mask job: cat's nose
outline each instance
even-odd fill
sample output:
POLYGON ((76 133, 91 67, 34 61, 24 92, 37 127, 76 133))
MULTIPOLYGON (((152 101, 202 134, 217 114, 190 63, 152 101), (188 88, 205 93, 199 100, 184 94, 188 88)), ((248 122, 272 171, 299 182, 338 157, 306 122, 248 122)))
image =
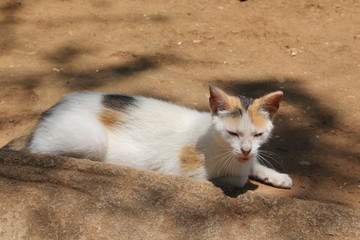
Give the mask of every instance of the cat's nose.
POLYGON ((241 149, 241 151, 245 156, 246 154, 246 156, 250 154, 251 150, 252 149, 247 150, 241 149))

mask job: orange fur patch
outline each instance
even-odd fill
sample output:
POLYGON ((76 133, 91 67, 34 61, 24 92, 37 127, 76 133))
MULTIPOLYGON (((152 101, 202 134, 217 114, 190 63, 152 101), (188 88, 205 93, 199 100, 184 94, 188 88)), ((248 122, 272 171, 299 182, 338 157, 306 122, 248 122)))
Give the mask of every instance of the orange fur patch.
POLYGON ((99 116, 99 120, 103 123, 105 127, 112 128, 120 124, 122 124, 121 123, 119 119, 119 115, 120 115, 118 111, 110 109, 105 109, 103 110, 102 110, 99 116))
POLYGON ((248 108, 248 112, 249 116, 252 121, 253 124, 258 128, 263 128, 266 126, 268 119, 264 116, 265 115, 259 112, 262 101, 261 97, 260 99, 256 99, 252 105, 248 108))
POLYGON ((229 109, 228 109, 230 113, 228 114, 233 118, 239 120, 239 119, 241 116, 241 112, 244 112, 243 107, 239 98, 235 97, 228 97, 228 101, 229 109))
POLYGON ((230 97, 228 98, 229 102, 229 103, 231 107, 231 109, 235 109, 238 108, 242 110, 243 109, 240 99, 237 97, 230 97))
POLYGON ((180 151, 180 165, 182 172, 187 173, 194 171, 195 171, 201 167, 202 166, 202 162, 201 155, 198 150, 195 146, 184 146, 180 151))

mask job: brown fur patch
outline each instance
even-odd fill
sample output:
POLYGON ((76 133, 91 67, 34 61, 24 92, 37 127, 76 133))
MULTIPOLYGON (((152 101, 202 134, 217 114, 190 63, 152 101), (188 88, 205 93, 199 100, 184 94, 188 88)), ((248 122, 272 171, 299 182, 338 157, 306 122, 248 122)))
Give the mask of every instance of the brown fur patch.
POLYGON ((202 165, 202 159, 201 154, 195 146, 184 146, 180 151, 180 163, 181 171, 184 173, 188 173, 194 171, 195 171, 201 167, 202 165))
POLYGON ((2 148, 4 149, 9 149, 19 151, 27 150, 27 149, 29 146, 31 137, 28 135, 26 136, 22 136, 18 138, 16 138, 11 141, 2 148))
POLYGON ((33 120, 30 124, 29 127, 26 128, 25 133, 21 136, 12 140, 4 146, 1 148, 5 149, 9 149, 19 151, 27 151, 31 143, 33 133, 37 127, 39 123, 39 119, 35 119, 37 120, 33 120))
POLYGON ((256 99, 252 105, 251 104, 248 110, 249 117, 250 117, 254 125, 259 128, 264 128, 269 120, 263 115, 265 114, 260 113, 260 109, 262 101, 261 97, 260 99, 256 99))
POLYGON ((113 128, 120 124, 121 124, 120 118, 120 112, 115 110, 109 109, 103 109, 99 115, 99 120, 102 122, 105 127, 109 128, 113 128))

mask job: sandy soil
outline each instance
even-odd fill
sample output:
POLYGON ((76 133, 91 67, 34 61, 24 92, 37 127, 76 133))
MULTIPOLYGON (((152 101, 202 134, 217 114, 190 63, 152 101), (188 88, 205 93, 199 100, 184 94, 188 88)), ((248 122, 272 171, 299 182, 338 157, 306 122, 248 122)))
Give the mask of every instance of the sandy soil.
POLYGON ((234 94, 242 94, 254 97, 280 88, 285 94, 276 125, 274 136, 266 148, 278 155, 277 160, 272 162, 275 167, 290 174, 295 182, 291 190, 276 189, 254 181, 248 185, 247 190, 360 207, 360 93, 360 2, 356 0, 310 0, 306 1, 284 0, 260 0, 238 1, 234 0, 132 1, 98 0, 87 1, 3 0, 0 5, 0 146, 20 135, 33 119, 60 99, 65 94, 81 90, 120 92, 161 98, 201 110, 207 110, 207 82, 210 81, 234 94))

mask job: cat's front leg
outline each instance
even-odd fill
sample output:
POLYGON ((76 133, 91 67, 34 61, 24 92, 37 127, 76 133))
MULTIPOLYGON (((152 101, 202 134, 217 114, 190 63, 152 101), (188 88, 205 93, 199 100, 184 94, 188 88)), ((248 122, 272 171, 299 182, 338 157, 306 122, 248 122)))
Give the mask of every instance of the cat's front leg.
POLYGON ((251 171, 251 176, 264 182, 272 185, 276 187, 285 188, 291 188, 292 184, 292 179, 287 174, 279 173, 276 171, 260 164, 261 163, 255 162, 251 171))

